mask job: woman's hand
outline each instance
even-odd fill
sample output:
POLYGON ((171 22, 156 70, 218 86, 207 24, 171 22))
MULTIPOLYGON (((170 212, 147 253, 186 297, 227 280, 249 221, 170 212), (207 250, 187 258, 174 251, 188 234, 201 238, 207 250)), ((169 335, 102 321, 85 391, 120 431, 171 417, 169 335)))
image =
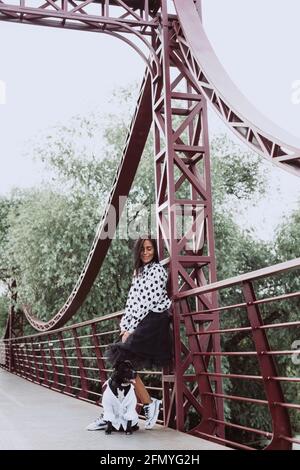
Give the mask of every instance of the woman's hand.
POLYGON ((125 343, 130 334, 128 331, 125 331, 122 335, 122 339, 121 337, 122 343, 125 343))

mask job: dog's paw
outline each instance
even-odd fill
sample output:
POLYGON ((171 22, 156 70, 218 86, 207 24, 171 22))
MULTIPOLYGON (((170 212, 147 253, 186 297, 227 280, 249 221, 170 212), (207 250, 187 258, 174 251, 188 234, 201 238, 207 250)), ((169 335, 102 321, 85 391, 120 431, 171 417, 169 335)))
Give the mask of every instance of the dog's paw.
POLYGON ((112 431, 111 430, 107 430, 106 429, 105 434, 110 435, 112 434, 112 431))
POLYGON ((130 431, 126 431, 125 434, 127 435, 131 435, 133 433, 131 429, 130 431))

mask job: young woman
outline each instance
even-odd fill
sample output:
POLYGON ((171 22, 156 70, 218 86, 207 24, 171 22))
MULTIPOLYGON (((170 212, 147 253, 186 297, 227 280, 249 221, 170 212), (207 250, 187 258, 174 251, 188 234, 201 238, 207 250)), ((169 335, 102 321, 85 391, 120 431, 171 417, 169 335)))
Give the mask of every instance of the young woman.
MULTIPOLYGON (((130 360, 135 368, 140 369, 155 366, 161 367, 170 364, 172 359, 172 346, 170 326, 169 309, 171 302, 167 294, 167 280, 168 276, 165 270, 159 262, 156 241, 149 236, 143 236, 136 241, 134 249, 134 274, 125 309, 120 325, 121 333, 121 340, 110 347, 108 353, 109 360, 113 365, 119 360, 130 360)), ((152 429, 158 417, 161 401, 150 397, 140 377, 136 377, 135 391, 138 398, 144 406, 144 411, 146 419, 145 429, 152 429)), ((90 430, 103 429, 100 418, 86 428, 90 430)))

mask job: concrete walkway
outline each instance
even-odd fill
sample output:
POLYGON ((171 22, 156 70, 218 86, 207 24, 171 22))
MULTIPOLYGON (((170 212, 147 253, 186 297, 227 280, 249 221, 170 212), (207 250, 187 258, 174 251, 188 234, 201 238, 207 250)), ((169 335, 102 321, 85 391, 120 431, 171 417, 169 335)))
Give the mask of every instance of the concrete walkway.
POLYGON ((151 430, 145 431, 141 422, 140 430, 131 435, 126 435, 122 433, 114 433, 108 437, 103 431, 85 431, 85 426, 98 416, 100 409, 94 405, 66 396, 30 382, 0 369, 0 450, 56 450, 60 449, 69 450, 166 450, 170 449, 177 450, 228 450, 227 448, 192 436, 157 425, 151 430))

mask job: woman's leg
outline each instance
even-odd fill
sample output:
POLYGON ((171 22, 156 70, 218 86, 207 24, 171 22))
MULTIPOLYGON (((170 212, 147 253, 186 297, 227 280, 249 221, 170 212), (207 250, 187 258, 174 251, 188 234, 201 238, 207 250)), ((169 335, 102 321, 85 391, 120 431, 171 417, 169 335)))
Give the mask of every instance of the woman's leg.
POLYGON ((150 404, 152 400, 146 388, 139 375, 137 375, 135 382, 135 392, 137 396, 137 397, 143 405, 150 404))
POLYGON ((155 398, 151 398, 140 377, 137 375, 136 379, 135 388, 135 392, 138 398, 143 405, 144 414, 146 419, 145 424, 145 429, 152 429, 156 422, 158 418, 161 402, 162 401, 155 398))

